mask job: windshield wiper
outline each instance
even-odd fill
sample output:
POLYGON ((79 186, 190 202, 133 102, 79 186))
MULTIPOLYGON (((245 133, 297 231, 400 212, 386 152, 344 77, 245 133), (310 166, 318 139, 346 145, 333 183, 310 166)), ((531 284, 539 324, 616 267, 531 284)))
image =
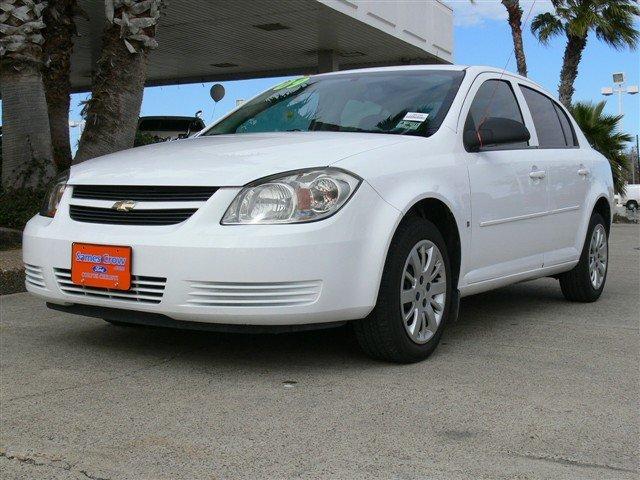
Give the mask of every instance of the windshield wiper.
POLYGON ((356 127, 351 127, 343 126, 336 124, 324 122, 313 120, 309 127, 309 131, 321 131, 342 132, 365 133, 389 133, 381 130, 367 130, 356 127))

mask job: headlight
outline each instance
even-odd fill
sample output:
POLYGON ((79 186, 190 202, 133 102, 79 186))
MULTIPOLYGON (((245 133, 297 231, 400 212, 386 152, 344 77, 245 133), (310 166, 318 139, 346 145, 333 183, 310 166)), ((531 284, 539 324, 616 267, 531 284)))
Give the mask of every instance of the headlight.
POLYGON ((44 202, 40 211, 40 215, 52 218, 54 217, 66 187, 69 176, 69 170, 57 176, 45 197, 44 202))
POLYGON ((226 212, 222 220, 222 225, 243 224, 280 224, 301 223, 319 220, 335 214, 349 199, 359 186, 361 179, 344 171, 333 168, 319 168, 284 173, 259 180, 248 185, 237 195, 226 212))

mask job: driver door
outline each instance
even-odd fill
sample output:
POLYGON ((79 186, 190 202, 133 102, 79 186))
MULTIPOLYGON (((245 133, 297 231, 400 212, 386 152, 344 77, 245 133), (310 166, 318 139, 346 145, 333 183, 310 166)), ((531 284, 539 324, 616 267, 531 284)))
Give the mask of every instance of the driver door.
MULTIPOLYGON (((543 264, 545 226, 544 218, 548 209, 548 192, 547 165, 527 143, 483 147, 479 152, 467 152, 466 157, 469 176, 472 212, 471 219, 471 249, 465 281, 469 284, 497 279, 541 268, 543 264)), ((505 118, 527 124, 533 135, 530 116, 526 110, 526 122, 512 83, 508 80, 480 77, 467 98, 472 101, 462 110, 465 115, 465 130, 474 129, 487 117, 505 118)))

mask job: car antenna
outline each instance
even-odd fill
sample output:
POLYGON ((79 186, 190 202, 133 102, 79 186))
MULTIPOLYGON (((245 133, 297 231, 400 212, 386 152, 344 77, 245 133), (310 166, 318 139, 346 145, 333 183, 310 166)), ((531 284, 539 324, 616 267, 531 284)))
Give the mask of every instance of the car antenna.
MULTIPOLYGON (((481 127, 486 120, 488 115, 489 110, 493 102, 498 86, 497 83, 493 90, 492 94, 486 107, 481 120, 476 128, 476 134, 482 145, 481 137, 479 133, 481 127)), ((501 80, 505 74, 508 67, 514 55, 514 50, 512 49, 502 70, 500 75, 499 80, 501 80)), ((533 1, 525 18, 523 24, 527 23, 535 5, 538 0, 533 0, 533 1)))

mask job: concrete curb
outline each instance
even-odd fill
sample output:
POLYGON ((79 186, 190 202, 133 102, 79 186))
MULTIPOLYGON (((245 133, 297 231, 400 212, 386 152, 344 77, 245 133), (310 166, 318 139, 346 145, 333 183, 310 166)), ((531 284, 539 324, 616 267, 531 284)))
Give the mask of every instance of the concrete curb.
POLYGON ((12 229, 4 227, 0 227, 0 244, 5 245, 13 245, 17 246, 21 245, 22 237, 22 231, 20 230, 12 229))
POLYGON ((24 269, 22 262, 22 252, 20 248, 0 251, 0 295, 16 293, 25 291, 25 287, 24 282, 25 278, 24 269))

